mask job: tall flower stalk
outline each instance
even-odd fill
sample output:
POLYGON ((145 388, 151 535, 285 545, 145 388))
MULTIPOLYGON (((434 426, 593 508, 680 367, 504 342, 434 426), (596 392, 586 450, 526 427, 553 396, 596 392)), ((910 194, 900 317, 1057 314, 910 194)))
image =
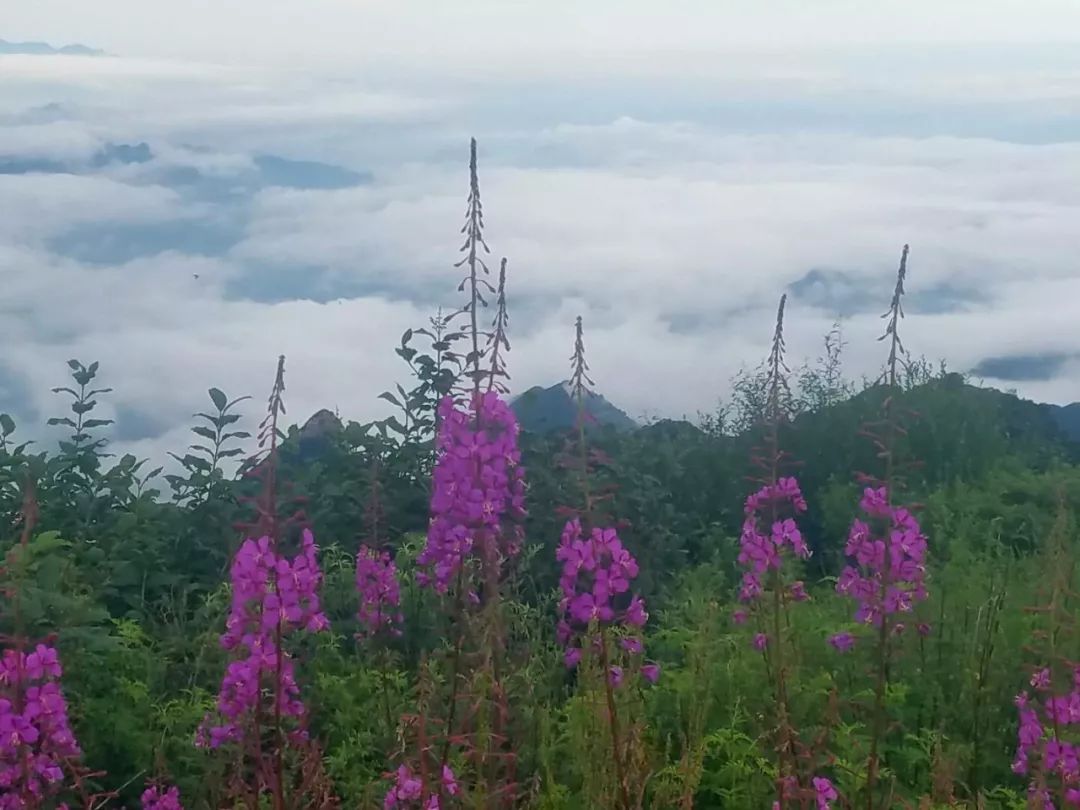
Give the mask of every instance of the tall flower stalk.
POLYGON ((791 632, 790 604, 809 599, 804 583, 785 570, 785 558, 808 559, 811 553, 794 519, 806 511, 807 505, 795 477, 784 476, 782 470, 791 460, 781 447, 780 432, 790 413, 791 393, 787 378, 790 371, 786 364, 783 325, 786 295, 779 302, 766 372, 763 441, 753 454, 752 463, 759 473, 753 479, 760 487, 745 500, 738 561, 745 567, 739 597, 746 607, 737 611, 734 617, 739 624, 752 620, 755 631, 752 644, 761 654, 773 689, 777 759, 776 799, 773 807, 803 806, 812 796, 820 807, 828 807, 836 794, 831 782, 823 777, 809 778, 800 773, 798 734, 793 723, 789 692, 791 632))
MULTIPOLYGON (((860 475, 866 486, 859 504, 864 517, 853 521, 844 553, 851 559, 839 578, 836 591, 856 601, 855 621, 872 627, 875 646, 873 701, 871 709, 871 735, 866 767, 866 809, 871 810, 878 804, 877 791, 881 767, 881 748, 887 724, 885 698, 895 641, 912 622, 901 620, 926 598, 925 576, 927 542, 915 517, 908 509, 894 505, 896 493, 904 484, 903 469, 909 465, 898 461, 899 442, 906 433, 899 401, 901 367, 907 353, 900 336, 899 325, 904 316, 903 305, 909 248, 904 244, 890 307, 882 316, 887 325, 879 340, 889 342, 889 352, 881 380, 884 393, 881 419, 866 426, 863 433, 871 440, 883 467, 882 476, 860 475)), ((833 645, 842 651, 856 640, 846 633, 833 637, 833 645)), ((927 632, 927 625, 917 624, 919 632, 927 632)))
POLYGON ((640 572, 636 559, 623 545, 614 527, 596 526, 596 493, 590 479, 591 455, 588 445, 586 401, 592 384, 585 355, 582 318, 576 318, 575 341, 571 362, 570 390, 577 409, 574 458, 580 491, 580 506, 569 510, 574 516, 565 524, 555 558, 561 563, 560 587, 562 593, 557 637, 565 649, 564 661, 572 669, 587 661, 598 665, 587 669, 599 672, 615 779, 616 807, 629 810, 640 803, 640 788, 632 779, 630 746, 616 694, 628 674, 623 662, 648 682, 656 682, 660 673, 658 665, 644 662, 644 646, 640 633, 649 618, 642 598, 632 592, 632 582, 640 572))
POLYGON ((1059 495, 1058 514, 1044 547, 1045 572, 1040 589, 1040 604, 1027 610, 1039 621, 1027 650, 1039 662, 1031 668, 1028 686, 1017 695, 1015 701, 1019 717, 1016 750, 1012 770, 1028 779, 1028 806, 1042 810, 1080 807, 1080 664, 1069 656, 1076 644, 1076 624, 1075 559, 1068 542, 1069 522, 1064 493, 1059 495))
POLYGON ((195 743, 202 747, 235 749, 238 766, 234 773, 235 791, 254 810, 260 806, 261 797, 268 794, 273 810, 304 806, 305 792, 319 793, 324 787, 316 784, 319 772, 304 745, 308 739, 306 727, 307 714, 296 677, 295 663, 285 644, 286 637, 302 632, 317 633, 329 627, 319 601, 318 590, 322 580, 313 533, 306 528, 302 531, 299 552, 291 559, 281 549, 283 529, 302 521, 301 511, 282 520, 278 499, 278 417, 284 414, 284 355, 278 361, 266 416, 260 426, 259 443, 265 455, 252 472, 261 479, 260 493, 255 500, 256 520, 245 528, 254 529, 235 554, 230 571, 232 603, 220 644, 233 655, 221 682, 215 716, 208 716, 200 727, 195 743), (308 754, 300 789, 293 796, 288 789, 286 751, 290 747, 308 754))
MULTIPOLYGON (((491 272, 484 258, 490 251, 483 236, 484 218, 478 178, 477 144, 474 138, 470 144, 470 180, 460 259, 454 266, 466 270, 458 289, 467 293, 464 305, 446 320, 465 319, 463 337, 470 346, 464 357, 463 387, 439 401, 437 412, 436 459, 432 476, 431 517, 426 543, 418 558, 418 582, 452 598, 456 634, 451 665, 451 693, 440 767, 448 766, 451 737, 466 738, 457 728, 464 676, 462 660, 467 653, 478 657, 472 681, 484 695, 469 701, 474 715, 463 719, 474 729, 470 751, 487 795, 508 806, 513 803, 515 753, 508 737, 509 704, 506 696, 503 669, 506 641, 501 593, 507 563, 518 555, 522 546, 525 511, 525 480, 518 443, 519 428, 513 412, 503 397, 509 377, 504 363, 507 350, 506 259, 501 262, 497 289, 487 280, 491 272), (491 294, 497 295, 497 311, 490 331, 480 326, 480 314, 491 294), (466 650, 466 635, 471 635, 475 644, 466 650)), ((445 788, 439 787, 438 799, 445 799, 445 788)))

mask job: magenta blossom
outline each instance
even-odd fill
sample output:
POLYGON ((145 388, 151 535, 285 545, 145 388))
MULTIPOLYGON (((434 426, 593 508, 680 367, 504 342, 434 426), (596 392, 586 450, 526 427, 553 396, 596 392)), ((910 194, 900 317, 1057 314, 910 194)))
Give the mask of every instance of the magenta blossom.
POLYGON ((198 730, 196 745, 214 748, 239 740, 242 726, 260 710, 293 720, 297 725, 294 736, 305 737, 302 728, 306 713, 295 677, 294 663, 288 651, 278 647, 279 639, 300 631, 317 632, 328 628, 329 623, 321 609, 318 592, 322 579, 313 534, 304 529, 299 553, 291 560, 275 551, 271 538, 247 539, 238 550, 231 567, 232 605, 220 643, 237 657, 228 664, 222 680, 217 702, 218 724, 208 716, 198 730))
MULTIPOLYGON (((744 506, 745 517, 740 537, 740 550, 737 561, 745 567, 739 594, 740 600, 748 604, 750 610, 740 609, 733 614, 733 621, 737 624, 745 623, 751 611, 757 610, 763 595, 774 587, 779 588, 782 599, 797 602, 808 600, 809 596, 802 581, 795 580, 785 585, 780 573, 786 558, 792 556, 803 560, 810 556, 810 551, 794 518, 806 510, 807 505, 795 478, 784 477, 771 484, 767 484, 747 497, 744 506)), ((764 650, 765 642, 759 633, 752 641, 756 649, 764 650)))
POLYGON ((845 632, 832 635, 827 642, 840 653, 845 653, 851 650, 855 644, 855 638, 852 634, 845 632))
POLYGON ((60 791, 63 780, 63 762, 82 755, 69 725, 66 704, 59 682, 62 672, 56 648, 40 644, 30 653, 12 649, 5 650, 0 661, 0 809, 7 810, 40 805, 60 791), (29 805, 20 797, 29 797, 33 802, 29 805))
MULTIPOLYGON (((1019 694, 1015 700, 1019 716, 1016 751, 1012 767, 1014 773, 1031 776, 1029 794, 1038 804, 1046 786, 1045 779, 1050 776, 1057 780, 1064 795, 1080 797, 1080 686, 1076 685, 1080 677, 1080 667, 1074 668, 1069 690, 1054 694, 1050 669, 1038 669, 1031 678, 1031 684, 1041 694, 1032 698, 1026 691, 1019 694)), ((1080 806, 1067 798, 1067 806, 1080 806)))
POLYGON ((855 520, 851 526, 845 553, 856 562, 844 568, 837 582, 837 592, 850 597, 857 602, 855 621, 876 626, 896 615, 911 612, 915 604, 928 597, 924 581, 927 542, 916 519, 906 508, 890 506, 885 488, 866 488, 859 505, 870 521, 855 520))
POLYGON ((822 777, 813 777, 812 782, 814 790, 817 810, 829 810, 832 802, 838 800, 839 795, 833 784, 829 779, 822 777))
MULTIPOLYGON (((624 546, 613 528, 594 528, 588 537, 584 537, 580 521, 574 519, 565 524, 556 556, 562 567, 560 579, 562 618, 557 629, 558 640, 567 648, 564 659, 569 668, 580 663, 582 647, 591 639, 593 644, 601 643, 593 633, 609 627, 642 628, 649 618, 643 600, 631 591, 632 583, 640 571, 634 556, 624 546)), ((621 638, 619 645, 624 652, 639 657, 644 651, 640 637, 634 635, 621 638)), ((622 681, 622 669, 611 667, 619 670, 618 676, 611 676, 611 682, 617 687, 622 681)))
POLYGON ((141 796, 141 803, 143 810, 183 810, 180 798, 179 790, 175 785, 165 789, 155 785, 151 785, 146 788, 141 796))
MULTIPOLYGON (((440 810, 439 787, 427 788, 420 777, 406 765, 402 764, 393 774, 394 782, 384 798, 383 804, 384 810, 390 810, 396 808, 400 810, 440 810)), ((442 765, 440 782, 442 792, 451 797, 456 796, 460 793, 460 787, 452 770, 446 765, 442 765)))
POLYGON ((439 432, 436 443, 438 456, 433 474, 432 515, 425 546, 417 560, 419 566, 418 581, 443 593, 447 592, 468 559, 477 554, 486 555, 497 564, 519 553, 523 539, 522 522, 525 516, 525 482, 518 442, 519 425, 508 404, 494 391, 475 396, 467 410, 457 407, 451 397, 444 397, 438 406, 439 432))
POLYGON ((401 596, 396 566, 389 552, 372 549, 362 544, 358 550, 356 566, 356 586, 360 601, 357 617, 360 628, 358 636, 366 638, 385 632, 391 635, 400 635, 399 627, 403 620, 400 610, 401 596))

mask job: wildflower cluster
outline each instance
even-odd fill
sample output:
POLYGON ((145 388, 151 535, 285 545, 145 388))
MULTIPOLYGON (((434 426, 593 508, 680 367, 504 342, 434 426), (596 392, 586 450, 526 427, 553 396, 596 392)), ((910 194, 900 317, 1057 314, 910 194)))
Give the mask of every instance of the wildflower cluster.
MULTIPOLYGON (((558 626, 559 641, 566 647, 565 662, 568 667, 576 666, 582 655, 581 638, 594 624, 600 627, 620 625, 638 630, 648 621, 648 615, 642 597, 630 593, 631 582, 640 572, 634 556, 623 546, 614 528, 594 528, 588 538, 584 537, 580 521, 574 518, 565 525, 556 557, 562 564, 560 609, 564 615, 558 626)), ((641 654, 643 650, 641 640, 635 636, 626 636, 619 641, 623 650, 631 654, 641 654)), ((655 681, 660 674, 656 665, 646 664, 641 671, 646 680, 655 681)), ((611 666, 608 676, 614 686, 621 685, 623 673, 619 666, 611 666)))
POLYGON ((1038 696, 1033 697, 1026 690, 1017 696, 1015 701, 1019 712, 1018 744, 1012 768, 1015 773, 1030 776, 1029 794, 1030 806, 1053 809, 1048 782, 1053 775, 1058 778, 1063 799, 1067 807, 1080 807, 1080 745, 1062 738, 1063 731, 1070 726, 1080 726, 1080 666, 1073 669, 1071 690, 1064 694, 1052 694, 1051 671, 1045 668, 1035 672, 1029 681, 1038 696))
MULTIPOLYGON (((782 779, 782 792, 784 801, 793 803, 801 807, 809 806, 800 799, 812 798, 814 810, 830 810, 832 803, 839 800, 839 794, 831 780, 825 777, 813 777, 811 781, 811 788, 805 791, 800 789, 798 781, 795 777, 790 776, 782 779)), ((778 800, 772 803, 773 810, 780 810, 782 803, 778 800)))
MULTIPOLYGON (((774 519, 767 533, 762 528, 762 511, 767 507, 775 517, 788 510, 797 515, 806 511, 807 505, 796 480, 791 477, 785 477, 765 486, 747 497, 744 506, 745 517, 740 538, 739 562, 749 569, 743 574, 740 599, 745 602, 752 602, 760 597, 764 589, 763 577, 771 570, 778 571, 783 563, 782 551, 785 545, 790 546, 794 554, 803 559, 810 557, 810 551, 793 517, 774 519)), ((797 581, 790 586, 790 597, 796 601, 804 601, 807 597, 803 582, 797 581)))
POLYGON ((175 786, 164 789, 158 786, 152 785, 145 789, 141 796, 141 803, 143 810, 182 810, 180 799, 179 789, 175 786))
MULTIPOLYGON (((408 766, 403 763, 394 774, 394 782, 384 798, 383 806, 385 810, 396 808, 403 810, 411 810, 416 807, 422 810, 441 810, 439 791, 426 793, 423 779, 412 771, 408 766)), ((461 791, 451 767, 444 764, 441 770, 441 792, 448 796, 457 796, 461 791)))
MULTIPOLYGON (((857 518, 851 526, 845 552, 858 566, 846 565, 836 585, 837 592, 855 599, 859 605, 854 618, 857 622, 880 626, 890 616, 911 611, 915 603, 924 600, 927 596, 924 579, 927 542, 914 516, 905 508, 889 504, 887 488, 865 488, 859 507, 877 527, 857 518)), ((902 631, 903 625, 898 623, 894 629, 902 631)))
POLYGON ((63 780, 63 763, 68 759, 80 756, 80 749, 68 724, 67 707, 59 683, 62 671, 56 649, 39 643, 30 654, 19 650, 6 650, 0 663, 0 810, 11 810, 36 805, 59 789, 63 780))
POLYGON ((357 617, 360 627, 358 635, 362 637, 373 637, 384 631, 394 635, 400 635, 399 626, 404 619, 400 611, 401 595, 396 566, 390 553, 361 545, 358 552, 356 566, 356 586, 360 601, 357 617))
POLYGON ((239 738, 241 722, 259 708, 265 690, 268 686, 277 703, 269 712, 300 720, 304 714, 291 656, 278 645, 284 635, 298 628, 317 633, 330 625, 321 609, 317 593, 322 577, 317 558, 317 550, 311 530, 304 530, 299 554, 291 560, 276 552, 270 537, 246 540, 236 554, 231 568, 232 606, 221 641, 222 648, 239 651, 242 657, 228 664, 219 692, 217 707, 223 721, 220 725, 211 725, 205 720, 196 743, 214 748, 239 738))
POLYGON ((468 409, 458 408, 451 397, 442 398, 438 409, 440 425, 437 443, 438 457, 433 474, 432 515, 425 547, 418 557, 418 565, 425 569, 418 574, 419 582, 445 594, 470 555, 474 553, 493 554, 496 565, 520 552, 523 536, 525 480, 518 443, 519 426, 511 409, 495 391, 475 394, 468 409))

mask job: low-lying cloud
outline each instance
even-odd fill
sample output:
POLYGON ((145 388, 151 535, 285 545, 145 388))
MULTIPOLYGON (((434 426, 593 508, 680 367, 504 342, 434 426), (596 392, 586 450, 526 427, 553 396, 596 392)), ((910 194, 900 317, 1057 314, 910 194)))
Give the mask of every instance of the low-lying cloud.
MULTIPOLYGON (((262 399, 279 352, 288 355, 290 415, 299 420, 325 406, 359 420, 385 413, 378 395, 407 371, 392 351, 405 327, 423 325, 438 307, 455 308, 469 134, 481 138, 481 186, 493 263, 509 256, 514 388, 551 383, 565 376, 574 316, 585 316, 591 364, 602 393, 632 415, 681 416, 712 408, 733 373, 765 355, 778 296, 789 292, 788 343, 794 361, 819 354, 822 335, 842 316, 850 375, 874 374, 882 361, 878 336, 903 243, 912 243, 904 342, 915 352, 1052 402, 1080 400, 1074 348, 1079 339, 1075 222, 1080 200, 1080 139, 1010 138, 1006 112, 994 138, 949 131, 948 119, 926 137, 927 120, 859 127, 859 99, 823 72, 774 77, 752 110, 739 91, 727 98, 674 91, 667 110, 653 94, 651 119, 633 99, 634 76, 620 79, 627 99, 607 97, 612 115, 556 101, 552 84, 538 90, 531 110, 512 87, 392 87, 274 70, 105 58, 74 72, 67 57, 1 57, 0 160, 15 168, 0 176, 0 335, 8 348, 0 375, 0 406, 37 425, 62 406, 47 390, 62 381, 68 357, 102 361, 103 382, 116 388, 102 407, 126 422, 114 433, 119 447, 155 456, 186 443, 186 425, 211 385, 262 399), (1007 358, 1034 358, 1040 373, 1017 372, 1007 358), (809 81, 819 89, 792 107, 792 89, 809 81), (746 118, 719 119, 707 111, 723 103, 746 118)), ((1000 103, 1035 104, 1032 129, 1069 132, 1068 116, 1013 86, 1000 103)), ((1058 70, 1056 88, 1076 91, 1080 75, 1058 70)), ((907 98, 905 104, 933 112, 936 103, 907 98)), ((993 90, 983 85, 979 102, 993 107, 993 90)))

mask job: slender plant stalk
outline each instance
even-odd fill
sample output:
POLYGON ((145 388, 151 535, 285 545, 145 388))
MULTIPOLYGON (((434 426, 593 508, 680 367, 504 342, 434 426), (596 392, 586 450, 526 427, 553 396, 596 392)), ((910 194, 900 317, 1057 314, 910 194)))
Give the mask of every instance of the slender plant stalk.
MULTIPOLYGON (((884 315, 889 319, 884 336, 891 340, 885 376, 886 385, 885 412, 885 434, 881 453, 885 466, 884 483, 889 505, 893 503, 895 478, 895 451, 899 430, 896 398, 898 391, 898 369, 901 355, 905 352, 898 331, 899 320, 903 317, 902 302, 909 246, 905 244, 902 251, 895 289, 889 311, 884 315)), ((878 636, 871 741, 867 765, 867 810, 873 810, 880 765, 880 743, 885 729, 884 700, 887 685, 890 641, 890 623, 883 613, 878 636)), ((879 599, 883 603, 889 583, 889 569, 886 565, 881 581, 879 599)))

